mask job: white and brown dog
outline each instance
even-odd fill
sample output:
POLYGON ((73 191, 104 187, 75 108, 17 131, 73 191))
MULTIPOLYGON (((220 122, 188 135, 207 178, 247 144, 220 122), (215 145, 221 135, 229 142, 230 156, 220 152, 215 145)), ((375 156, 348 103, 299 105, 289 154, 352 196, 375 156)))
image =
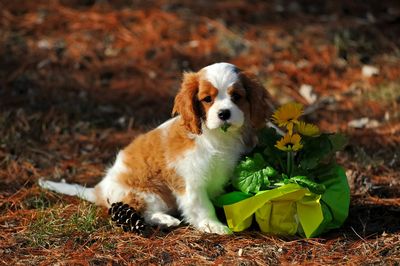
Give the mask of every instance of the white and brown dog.
POLYGON ((230 233, 230 230, 217 219, 211 199, 222 193, 240 156, 255 145, 255 129, 264 126, 272 108, 269 101, 269 94, 253 75, 241 71, 230 63, 217 63, 206 67, 195 73, 185 73, 180 91, 175 99, 173 114, 179 114, 153 130, 136 138, 131 144, 118 153, 115 163, 107 172, 103 180, 93 188, 86 188, 79 185, 40 180, 40 186, 63 194, 74 195, 103 206, 110 207, 111 203, 123 201, 142 213, 146 223, 170 227, 179 225, 181 221, 173 216, 178 210, 186 221, 201 231, 220 234, 230 233))

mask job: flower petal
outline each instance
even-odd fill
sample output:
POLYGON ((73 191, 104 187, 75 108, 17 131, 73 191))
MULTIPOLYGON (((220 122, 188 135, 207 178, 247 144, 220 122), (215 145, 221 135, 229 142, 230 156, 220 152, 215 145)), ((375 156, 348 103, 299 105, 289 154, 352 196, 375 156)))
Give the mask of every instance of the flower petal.
POLYGON ((305 136, 315 137, 316 136, 320 135, 320 131, 318 127, 317 126, 313 124, 309 124, 302 121, 296 125, 296 128, 297 132, 305 136))
POLYGON ((292 134, 294 135, 288 134, 287 134, 279 140, 277 142, 275 146, 277 148, 280 150, 285 151, 296 151, 300 150, 303 146, 301 143, 301 136, 297 134, 292 134))
POLYGON ((286 126, 291 131, 293 128, 293 124, 295 124, 299 123, 298 119, 303 113, 303 105, 302 105, 298 103, 288 103, 278 108, 272 116, 272 120, 281 127, 285 127, 286 126))

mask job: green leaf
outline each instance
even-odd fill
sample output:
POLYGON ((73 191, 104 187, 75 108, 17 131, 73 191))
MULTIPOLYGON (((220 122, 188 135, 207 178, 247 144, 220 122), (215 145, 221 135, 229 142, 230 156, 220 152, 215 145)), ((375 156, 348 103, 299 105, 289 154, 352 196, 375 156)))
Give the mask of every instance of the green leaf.
POLYGON ((270 185, 269 178, 274 176, 278 173, 272 167, 268 166, 266 162, 260 153, 255 153, 253 157, 247 157, 239 163, 235 169, 232 184, 235 188, 245 193, 256 193, 260 191, 260 189, 265 188, 270 185))
POLYGON ((333 150, 331 142, 327 134, 322 134, 318 137, 314 138, 304 138, 303 142, 304 144, 303 148, 300 153, 300 167, 306 170, 313 169, 318 166, 319 163, 325 158, 327 158, 333 154, 333 150))
POLYGON ((264 157, 268 164, 282 171, 284 168, 283 161, 286 157, 286 153, 276 148, 275 145, 276 143, 282 136, 278 134, 274 128, 264 128, 258 132, 258 140, 259 142, 256 148, 257 151, 263 153, 264 157))
POLYGON ((220 128, 223 132, 227 132, 227 131, 231 125, 229 123, 225 122, 220 128))
POLYGON ((296 183, 301 186, 306 188, 310 190, 309 191, 314 193, 316 194, 320 194, 320 195, 324 193, 326 189, 324 185, 323 184, 319 184, 312 180, 306 176, 295 176, 289 179, 290 184, 291 183, 296 183))
POLYGON ((340 133, 336 133, 336 134, 329 135, 328 137, 331 143, 333 152, 336 152, 344 149, 344 148, 348 143, 348 139, 345 135, 340 133))
POLYGON ((274 128, 270 127, 269 128, 265 128, 261 129, 258 133, 258 142, 259 140, 258 146, 261 147, 274 147, 274 146, 276 143, 281 137, 276 131, 274 128))
POLYGON ((327 185, 331 182, 335 182, 336 181, 337 171, 338 166, 335 162, 330 164, 321 164, 316 168, 310 171, 309 172, 309 176, 312 176, 314 180, 315 180, 319 183, 323 183, 323 184, 327 185))
POLYGON ((270 166, 265 167, 263 170, 263 174, 264 172, 265 176, 269 177, 273 177, 277 176, 278 172, 272 167, 270 166))

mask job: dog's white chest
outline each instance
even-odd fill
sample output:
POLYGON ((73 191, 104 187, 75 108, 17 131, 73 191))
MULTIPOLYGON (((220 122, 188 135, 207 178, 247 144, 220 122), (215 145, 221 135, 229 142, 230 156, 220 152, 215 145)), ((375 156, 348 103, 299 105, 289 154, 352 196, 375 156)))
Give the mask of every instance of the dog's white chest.
POLYGON ((185 179, 187 186, 194 188, 201 188, 206 190, 211 199, 221 193, 225 184, 227 183, 233 172, 233 170, 244 148, 240 138, 228 138, 226 137, 218 138, 218 136, 205 136, 196 140, 196 147, 193 149, 185 153, 173 166, 179 175, 185 179))

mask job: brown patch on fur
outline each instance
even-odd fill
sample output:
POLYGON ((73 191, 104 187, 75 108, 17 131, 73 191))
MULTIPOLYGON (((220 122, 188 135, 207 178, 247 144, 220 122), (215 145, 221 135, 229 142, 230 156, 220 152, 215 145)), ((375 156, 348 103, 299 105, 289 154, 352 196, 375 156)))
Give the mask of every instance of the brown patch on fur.
POLYGON ((198 94, 198 98, 200 101, 202 108, 204 114, 207 114, 213 103, 218 94, 218 89, 215 88, 209 81, 205 80, 200 80, 200 85, 198 94), (207 102, 203 101, 204 98, 208 96, 212 97, 211 98, 211 102, 207 102))
POLYGON ((131 207, 135 209, 137 212, 142 213, 145 211, 146 207, 147 207, 145 202, 144 199, 135 193, 133 192, 129 192, 121 201, 127 204, 131 207))
POLYGON ((199 87, 199 77, 197 73, 185 73, 183 79, 182 85, 180 90, 175 99, 174 105, 172 113, 173 115, 177 114, 181 114, 183 124, 188 131, 197 134, 201 134, 201 111, 198 99, 197 94, 199 87))
POLYGON ((237 82, 227 90, 228 94, 231 95, 232 98, 234 94, 236 94, 240 96, 240 99, 239 99, 235 101, 233 100, 236 105, 242 110, 244 114, 246 119, 250 120, 251 119, 250 104, 249 100, 247 100, 247 93, 241 83, 237 82))
MULTIPOLYGON (((174 169, 170 168, 169 163, 179 159, 179 155, 183 154, 187 150, 194 146, 194 141, 188 138, 187 132, 178 119, 166 129, 162 128, 158 128, 151 131, 138 137, 127 147, 123 150, 124 162, 129 171, 120 175, 118 178, 121 184, 140 192, 157 194, 167 205, 171 211, 175 211, 177 207, 174 194, 185 194, 185 184, 183 178, 177 175, 174 169)), ((144 206, 143 199, 133 192, 127 195, 123 201, 138 209, 138 211, 143 210, 144 206)))
POLYGON ((234 101, 237 106, 241 109, 244 115, 245 119, 245 125, 243 126, 242 133, 243 137, 242 138, 246 146, 250 150, 255 147, 258 141, 255 132, 255 130, 252 125, 251 114, 251 105, 250 101, 247 96, 247 91, 240 82, 236 82, 232 87, 228 88, 228 94, 232 96, 236 94, 240 95, 241 99, 234 101))
POLYGON ((228 89, 228 94, 232 96, 235 93, 241 96, 242 98, 238 101, 244 100, 242 99, 246 97, 246 91, 240 83, 236 82, 234 85, 229 88, 228 89))
POLYGON ((167 130, 167 138, 165 143, 166 145, 166 156, 169 161, 174 161, 178 159, 180 155, 189 150, 194 148, 195 144, 194 139, 188 138, 188 133, 185 129, 180 123, 179 120, 173 122, 167 130))
POLYGON ((247 98, 250 104, 250 117, 252 125, 255 129, 265 127, 266 123, 266 119, 271 116, 274 108, 272 98, 254 74, 246 72, 240 72, 239 77, 247 93, 247 98))

